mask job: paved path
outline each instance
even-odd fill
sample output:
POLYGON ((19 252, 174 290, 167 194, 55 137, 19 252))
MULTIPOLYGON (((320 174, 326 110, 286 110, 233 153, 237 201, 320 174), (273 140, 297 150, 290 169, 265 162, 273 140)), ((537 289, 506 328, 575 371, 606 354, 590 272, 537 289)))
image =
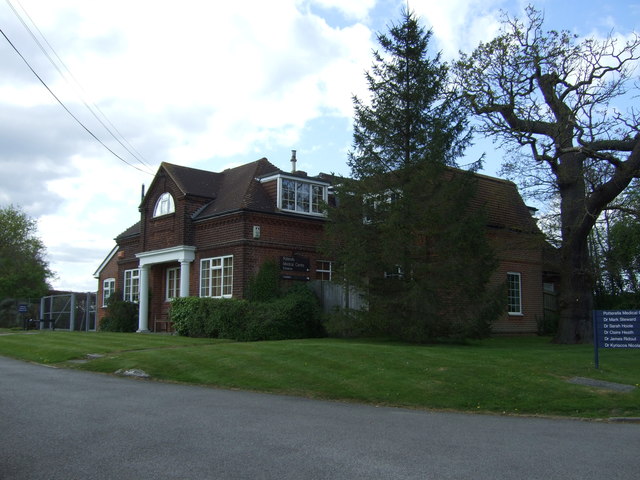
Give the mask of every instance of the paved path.
POLYGON ((640 479, 640 425, 439 413, 319 401, 299 398, 159 383, 33 365, 0 357, 0 480, 149 479, 475 479, 581 479, 640 479))

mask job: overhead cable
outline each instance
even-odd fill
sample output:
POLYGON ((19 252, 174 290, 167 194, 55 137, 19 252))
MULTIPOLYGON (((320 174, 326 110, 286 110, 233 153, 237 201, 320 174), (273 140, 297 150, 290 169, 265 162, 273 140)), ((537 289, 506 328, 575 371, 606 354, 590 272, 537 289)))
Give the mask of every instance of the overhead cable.
MULTIPOLYGON (((19 0, 16 0, 21 9, 38 32, 40 36, 72 79, 76 87, 76 92, 85 106, 93 116, 118 143, 134 158, 141 164, 147 167, 152 167, 144 159, 140 153, 135 149, 95 103, 93 103, 93 107, 98 111, 111 127, 110 129, 88 103, 82 95, 82 87, 73 74, 44 35, 35 22, 26 10, 19 0), (111 128, 118 134, 120 138, 111 130, 111 128), (127 144, 126 146, 122 140, 127 144)), ((11 9, 43 53, 66 82, 74 88, 70 81, 39 40, 14 6, 10 0, 5 0, 11 9)))
POLYGON ((87 127, 79 120, 55 94, 33 68, 22 54, 8 37, 0 27, 0 33, 2 34, 9 44, 20 57, 27 66, 36 77, 68 114, 92 137, 102 145, 106 149, 117 158, 129 166, 143 173, 150 174, 152 173, 141 169, 124 159, 110 148, 101 140, 87 127))

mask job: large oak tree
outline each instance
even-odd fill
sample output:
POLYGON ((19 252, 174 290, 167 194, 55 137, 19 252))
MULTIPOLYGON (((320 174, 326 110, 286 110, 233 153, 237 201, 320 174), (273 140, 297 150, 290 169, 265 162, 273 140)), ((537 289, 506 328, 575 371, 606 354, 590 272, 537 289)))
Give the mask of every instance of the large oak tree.
POLYGON ((508 161, 532 178, 548 186, 560 197, 561 236, 560 259, 560 323, 556 341, 563 343, 578 343, 591 341, 592 276, 589 264, 588 236, 601 212, 640 175, 640 130, 638 112, 631 110, 624 112, 617 103, 628 94, 640 53, 640 39, 636 33, 625 42, 610 35, 606 40, 580 39, 565 31, 543 31, 543 14, 529 6, 524 21, 505 16, 501 34, 489 43, 481 44, 471 55, 462 55, 455 68, 457 88, 481 120, 480 133, 497 138, 508 145, 529 148, 530 154, 521 158, 511 157, 508 161))

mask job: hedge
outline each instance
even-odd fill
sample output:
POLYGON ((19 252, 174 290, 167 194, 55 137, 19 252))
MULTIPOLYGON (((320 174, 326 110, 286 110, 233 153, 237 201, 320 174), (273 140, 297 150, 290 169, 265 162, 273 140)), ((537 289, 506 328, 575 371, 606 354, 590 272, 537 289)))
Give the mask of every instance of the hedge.
POLYGON ((317 298, 306 286, 290 290, 285 296, 266 302, 255 302, 246 300, 187 297, 174 299, 171 306, 170 318, 177 333, 184 336, 222 338, 240 341, 277 340, 316 337, 324 335, 322 324, 322 314, 317 298))

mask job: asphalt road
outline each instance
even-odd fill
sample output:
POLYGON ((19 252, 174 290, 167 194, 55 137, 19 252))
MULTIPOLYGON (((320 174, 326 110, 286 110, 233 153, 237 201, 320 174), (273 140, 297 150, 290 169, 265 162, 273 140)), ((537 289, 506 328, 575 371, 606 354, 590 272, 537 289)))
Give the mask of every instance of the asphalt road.
POLYGON ((291 397, 159 383, 33 365, 0 357, 0 480, 149 479, 494 479, 635 479, 640 478, 640 425, 428 412, 320 401, 291 397))

